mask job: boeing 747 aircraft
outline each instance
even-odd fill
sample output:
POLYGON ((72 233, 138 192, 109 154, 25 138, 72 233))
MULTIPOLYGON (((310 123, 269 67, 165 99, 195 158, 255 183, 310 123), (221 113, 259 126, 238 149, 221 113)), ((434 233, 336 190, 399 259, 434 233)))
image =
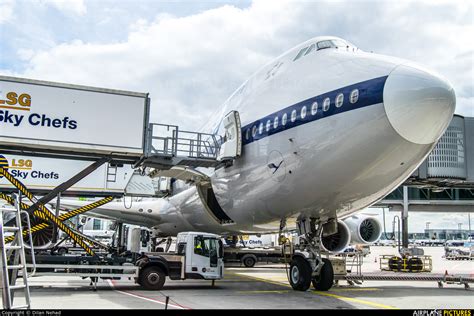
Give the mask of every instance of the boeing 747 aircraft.
MULTIPOLYGON (((226 235, 277 232, 295 224, 300 236, 300 247, 294 254, 290 269, 290 283, 295 290, 307 290, 312 282, 317 289, 326 290, 332 286, 333 280, 331 262, 321 258, 321 250, 340 251, 350 242, 374 242, 381 234, 380 224, 374 218, 353 216, 354 213, 378 201, 406 180, 432 150, 450 122, 455 109, 455 94, 451 85, 439 75, 419 65, 402 59, 365 52, 343 39, 325 36, 313 38, 289 50, 260 69, 245 82, 224 102, 219 115, 212 117, 204 132, 224 136, 219 157, 226 162, 216 168, 200 169, 204 180, 188 184, 178 180, 173 183, 173 194, 165 198, 134 202, 128 210, 122 202, 113 202, 93 211, 103 216, 154 228, 166 237, 182 231, 201 231, 226 235)), ((62 201, 63 205, 78 205, 71 201, 62 201)), ((151 175, 160 173, 149 170, 151 175)))

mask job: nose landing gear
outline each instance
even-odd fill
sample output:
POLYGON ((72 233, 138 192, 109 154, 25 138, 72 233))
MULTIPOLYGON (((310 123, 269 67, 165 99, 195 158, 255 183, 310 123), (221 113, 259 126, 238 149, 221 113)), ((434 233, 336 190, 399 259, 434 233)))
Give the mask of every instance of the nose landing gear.
POLYGON ((329 290, 332 286, 334 282, 334 277, 333 268, 330 260, 321 257, 321 235, 323 226, 322 222, 315 218, 303 219, 297 222, 297 226, 300 237, 300 242, 299 249, 295 249, 290 265, 289 280, 290 284, 294 290, 303 291, 307 291, 312 283, 316 290, 325 291, 329 290))

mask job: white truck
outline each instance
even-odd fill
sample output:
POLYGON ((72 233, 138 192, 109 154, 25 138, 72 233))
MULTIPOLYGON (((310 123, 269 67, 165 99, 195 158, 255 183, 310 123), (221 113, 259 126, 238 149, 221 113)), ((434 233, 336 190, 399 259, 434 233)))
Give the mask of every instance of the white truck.
POLYGON ((223 251, 223 244, 218 235, 199 232, 185 232, 177 234, 176 249, 176 253, 157 253, 153 252, 147 253, 137 260, 136 265, 140 268, 136 282, 144 288, 148 290, 158 290, 162 289, 167 275, 172 280, 199 279, 210 280, 214 281, 223 278, 224 270, 223 251))

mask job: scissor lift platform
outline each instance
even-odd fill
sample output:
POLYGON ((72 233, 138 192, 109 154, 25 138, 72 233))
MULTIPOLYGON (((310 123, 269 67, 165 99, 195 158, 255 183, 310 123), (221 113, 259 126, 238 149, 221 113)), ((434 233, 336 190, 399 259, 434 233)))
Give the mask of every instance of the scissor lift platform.
POLYGON ((425 273, 426 272, 411 273, 397 272, 383 271, 381 272, 377 272, 369 273, 365 272, 360 274, 358 273, 351 273, 344 275, 335 275, 335 280, 345 280, 351 283, 360 283, 364 281, 424 281, 437 282, 438 287, 442 288, 444 284, 455 284, 464 285, 465 289, 470 289, 469 283, 474 283, 474 275, 465 274, 451 275, 447 274, 425 273))

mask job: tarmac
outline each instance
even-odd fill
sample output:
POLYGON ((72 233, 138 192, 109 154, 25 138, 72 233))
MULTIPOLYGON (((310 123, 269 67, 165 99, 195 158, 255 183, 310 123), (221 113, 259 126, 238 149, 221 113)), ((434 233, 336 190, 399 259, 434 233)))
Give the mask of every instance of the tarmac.
MULTIPOLYGON (((90 280, 72 276, 37 276, 29 279, 32 305, 32 309, 166 309, 342 309, 474 309, 474 283, 469 290, 458 284, 447 284, 442 288, 438 288, 437 282, 417 281, 365 281, 361 284, 350 285, 345 281, 341 281, 327 292, 311 290, 304 292, 293 291, 288 283, 285 266, 259 264, 251 269, 237 265, 226 266, 224 279, 217 281, 213 287, 210 281, 193 280, 175 281, 167 279, 162 291, 145 291, 129 280, 99 280, 96 292, 90 285, 90 280)), ((444 251, 443 247, 424 247, 425 254, 433 257, 433 272, 437 273, 462 274, 474 276, 474 261, 450 261, 442 258, 444 251)), ((396 254, 396 249, 389 246, 372 246, 370 254, 364 258, 363 272, 371 272, 380 271, 379 254, 396 254)), ((24 301, 22 293, 18 292, 15 299, 15 305, 22 305, 24 301)))

